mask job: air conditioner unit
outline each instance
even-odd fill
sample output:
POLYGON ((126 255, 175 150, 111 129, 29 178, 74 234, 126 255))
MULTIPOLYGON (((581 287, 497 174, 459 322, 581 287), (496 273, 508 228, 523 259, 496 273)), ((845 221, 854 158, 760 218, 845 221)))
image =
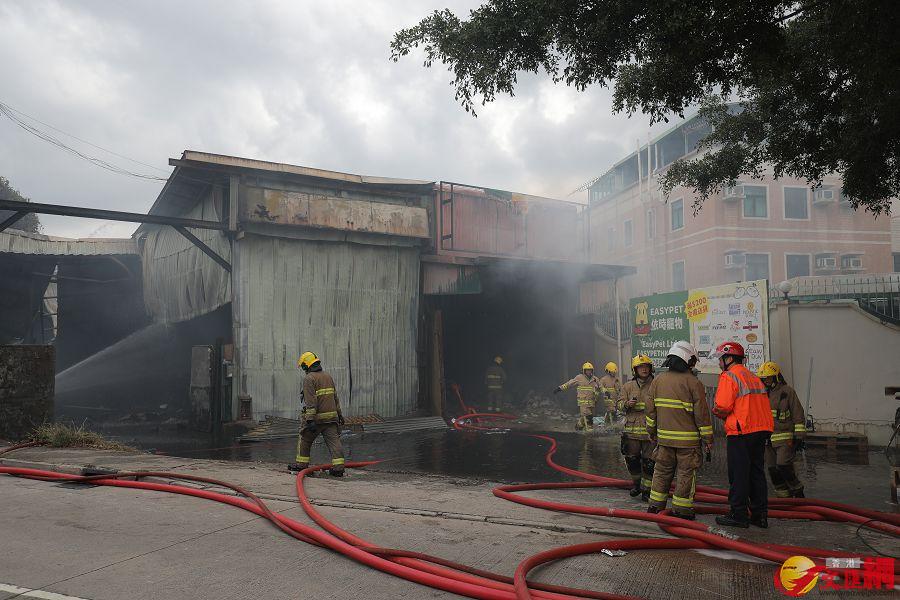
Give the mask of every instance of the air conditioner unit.
POLYGON ((861 257, 856 256, 851 256, 847 257, 842 257, 842 269, 855 270, 862 269, 861 257))
POLYGON ((834 201, 835 197, 835 191, 832 189, 819 189, 815 190, 813 203, 816 204, 828 203, 834 201))
POLYGON ((740 252, 735 253, 731 253, 725 254, 724 259, 725 268, 739 268, 744 266, 746 262, 744 253, 740 252))
POLYGON ((745 197, 744 186, 742 185, 737 185, 724 188, 723 195, 723 200, 728 201, 734 201, 743 199, 745 197))
POLYGON ((834 269, 836 266, 836 257, 816 257, 816 269, 834 269))

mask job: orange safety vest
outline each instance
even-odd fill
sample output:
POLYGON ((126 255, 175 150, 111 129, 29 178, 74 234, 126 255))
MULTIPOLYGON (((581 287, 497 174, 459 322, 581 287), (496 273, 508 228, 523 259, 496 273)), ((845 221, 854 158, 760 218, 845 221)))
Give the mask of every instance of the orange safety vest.
POLYGON ((725 420, 725 430, 727 436, 748 434, 763 431, 773 432, 774 426, 767 391, 761 380, 742 364, 733 364, 720 375, 716 393, 714 413, 725 420))

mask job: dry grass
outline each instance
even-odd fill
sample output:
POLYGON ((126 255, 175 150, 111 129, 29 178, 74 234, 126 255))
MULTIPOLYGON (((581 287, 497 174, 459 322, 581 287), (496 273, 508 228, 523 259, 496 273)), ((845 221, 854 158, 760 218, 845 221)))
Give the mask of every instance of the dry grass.
POLYGON ((121 443, 108 440, 98 433, 86 430, 83 426, 68 425, 61 423, 47 423, 38 427, 32 432, 30 439, 47 446, 60 448, 75 447, 99 449, 103 450, 136 451, 136 449, 121 443))

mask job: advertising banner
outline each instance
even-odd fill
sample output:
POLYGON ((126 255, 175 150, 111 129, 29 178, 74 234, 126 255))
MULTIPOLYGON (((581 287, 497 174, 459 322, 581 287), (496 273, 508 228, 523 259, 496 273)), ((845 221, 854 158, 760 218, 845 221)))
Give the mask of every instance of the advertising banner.
POLYGON ((661 365, 671 344, 678 340, 688 340, 696 347, 700 358, 697 368, 704 373, 719 373, 718 363, 708 357, 717 345, 725 341, 736 341, 742 344, 747 354, 746 366, 755 372, 761 364, 769 359, 768 314, 768 293, 766 280, 759 280, 636 298, 631 300, 633 352, 647 354, 657 367, 661 365))
POLYGON ((655 367, 660 367, 664 361, 668 350, 675 341, 689 339, 690 331, 689 323, 685 310, 688 292, 681 291, 632 299, 630 305, 632 317, 632 345, 634 354, 643 353, 652 359, 655 367))

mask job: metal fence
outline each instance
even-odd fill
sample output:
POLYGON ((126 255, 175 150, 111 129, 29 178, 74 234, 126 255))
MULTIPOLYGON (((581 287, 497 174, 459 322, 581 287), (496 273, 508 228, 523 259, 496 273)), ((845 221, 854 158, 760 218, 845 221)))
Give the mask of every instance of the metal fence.
MULTIPOLYGON (((824 300, 856 300, 862 309, 884 320, 900 325, 900 274, 874 274, 870 275, 847 275, 812 277, 800 277, 788 280, 791 284, 791 288, 787 295, 787 299, 805 302, 824 300)), ((770 299, 776 301, 784 298, 785 294, 779 290, 777 286, 771 286, 770 291, 770 299)))
MULTIPOLYGON (((614 340, 616 339, 616 312, 614 303, 610 303, 602 306, 595 310, 594 315, 594 322, 595 328, 599 329, 603 334, 614 340)), ((631 338, 631 321, 629 304, 626 302, 619 307, 619 324, 621 339, 624 342, 631 338)))

